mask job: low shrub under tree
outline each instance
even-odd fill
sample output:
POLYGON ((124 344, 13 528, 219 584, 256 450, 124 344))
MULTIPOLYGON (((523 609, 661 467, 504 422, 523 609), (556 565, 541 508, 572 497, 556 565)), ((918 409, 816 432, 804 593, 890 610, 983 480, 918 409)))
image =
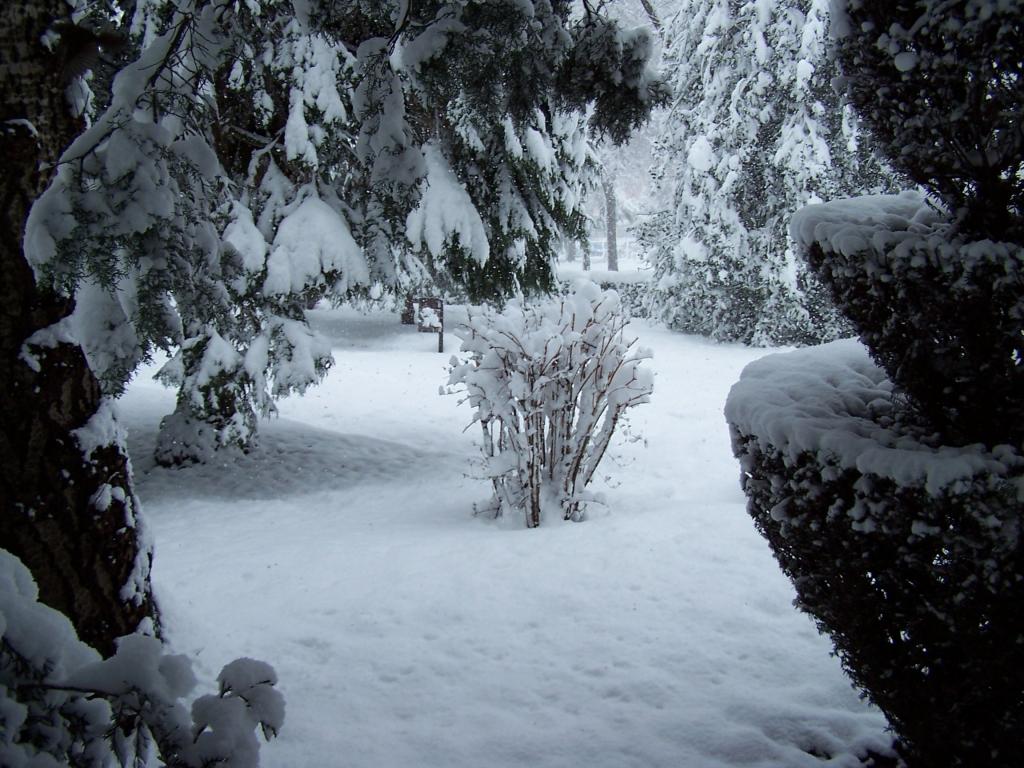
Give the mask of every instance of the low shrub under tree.
POLYGON ((169 654, 160 639, 136 633, 119 638, 116 651, 107 659, 79 639, 67 616, 39 602, 35 581, 20 560, 0 548, 0 764, 8 768, 40 768, 63 765, 85 768, 109 768, 158 764, 174 768, 255 768, 259 762, 259 730, 267 740, 276 735, 284 720, 284 699, 276 687, 276 672, 265 662, 244 658, 228 663, 218 675, 218 693, 199 696, 186 708, 186 700, 197 684, 189 657, 169 654))

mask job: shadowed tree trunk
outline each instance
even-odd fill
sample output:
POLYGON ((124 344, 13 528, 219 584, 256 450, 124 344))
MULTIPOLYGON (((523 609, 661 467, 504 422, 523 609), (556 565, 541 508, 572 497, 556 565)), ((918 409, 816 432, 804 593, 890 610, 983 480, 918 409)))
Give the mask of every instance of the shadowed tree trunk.
POLYGON ((571 263, 576 261, 578 249, 577 242, 570 237, 564 238, 566 260, 571 263))
POLYGON ((607 269, 611 271, 618 271, 617 234, 617 212, 615 182, 614 176, 607 174, 602 178, 602 187, 604 195, 605 205, 606 241, 607 269))
POLYGON ((65 40, 48 51, 41 40, 56 19, 67 19, 68 5, 62 0, 5 0, 0 6, 0 128, 4 169, 0 187, 0 388, 6 403, 0 413, 0 545, 22 559, 37 580, 41 600, 69 616, 82 639, 106 655, 113 653, 115 637, 135 631, 144 619, 156 617, 149 585, 150 552, 140 541, 137 498, 133 494, 130 465, 116 433, 116 427, 79 345, 49 328, 72 314, 74 301, 37 282, 21 245, 29 208, 47 186, 59 155, 83 127, 72 115, 64 94, 70 56, 65 40))
POLYGON ((659 36, 663 35, 663 25, 651 1, 649 0, 640 0, 641 4, 653 27, 659 36))

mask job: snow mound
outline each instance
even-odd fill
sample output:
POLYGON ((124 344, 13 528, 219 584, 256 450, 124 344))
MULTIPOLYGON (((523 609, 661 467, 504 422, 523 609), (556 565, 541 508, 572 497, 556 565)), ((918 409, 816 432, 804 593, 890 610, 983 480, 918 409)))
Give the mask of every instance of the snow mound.
MULTIPOLYGON (((850 339, 787 353, 770 355, 748 365, 730 393, 725 410, 726 420, 746 435, 753 435, 766 451, 771 445, 795 465, 803 452, 817 455, 819 465, 830 464, 889 479, 901 487, 922 486, 931 496, 967 491, 971 479, 986 473, 1005 475, 1013 468, 1024 468, 1024 458, 1009 446, 998 446, 990 452, 979 444, 956 447, 932 446, 895 428, 891 383, 858 341, 850 339)), ((1024 480, 1018 480, 1020 497, 1024 499, 1024 480)))

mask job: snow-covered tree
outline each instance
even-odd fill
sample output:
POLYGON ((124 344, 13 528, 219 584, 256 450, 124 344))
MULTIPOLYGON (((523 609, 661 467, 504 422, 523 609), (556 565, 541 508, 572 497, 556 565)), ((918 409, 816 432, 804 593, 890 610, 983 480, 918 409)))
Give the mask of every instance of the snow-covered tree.
POLYGON ((675 101, 661 121, 660 149, 667 161, 656 170, 656 179, 673 198, 671 209, 647 220, 638 234, 657 270, 651 298, 653 312, 674 328, 722 339, 764 344, 817 342, 844 333, 847 327, 806 269, 797 260, 785 226, 791 213, 809 202, 879 186, 886 175, 861 144, 850 116, 839 109, 830 82, 837 72, 826 51, 828 0, 749 1, 745 0, 686 0, 666 25, 665 69, 671 72, 675 101))
MULTIPOLYGON (((387 99, 369 101, 382 112, 364 125, 374 128, 377 146, 369 139, 363 166, 376 170, 381 162, 394 164, 408 146, 420 148, 426 166, 410 186, 421 196, 411 215, 404 214, 405 234, 418 260, 441 286, 463 289, 471 299, 499 299, 518 290, 550 289, 552 257, 563 234, 579 239, 583 236, 582 196, 590 163, 587 136, 603 135, 620 144, 664 97, 664 87, 646 67, 652 44, 647 30, 625 29, 584 3, 580 14, 571 2, 502 2, 432 3, 412 7, 394 23, 380 27, 381 42, 391 33, 398 56, 377 56, 360 69, 372 83, 396 81, 403 93, 402 114, 389 114, 387 99), (402 126, 387 132, 387 142, 380 142, 381 126, 402 126)), ((378 198, 382 187, 374 178, 363 178, 352 192, 378 198)), ((384 240, 394 249, 396 242, 410 255, 403 238, 392 235, 384 240)), ((368 215, 375 232, 388 229, 368 215)), ((391 200, 408 192, 392 187, 391 200)))
POLYGON ((571 3, 387 3, 194 0, 181 6, 154 0, 136 5, 131 27, 142 50, 139 60, 117 74, 109 107, 67 153, 60 178, 34 216, 31 256, 67 289, 90 283, 81 323, 109 329, 86 348, 111 393, 118 393, 139 360, 156 347, 175 355, 160 375, 180 386, 177 410, 164 421, 157 451, 160 461, 202 460, 221 445, 250 446, 259 414, 273 411, 273 399, 315 383, 330 364, 330 349, 304 324, 304 307, 324 294, 338 298, 373 281, 394 287, 425 281, 478 298, 499 299, 517 290, 550 287, 550 262, 560 232, 582 236, 580 209, 590 131, 622 142, 664 94, 662 84, 646 69, 650 41, 644 32, 626 31, 590 9, 575 19, 571 3))
POLYGON ((156 453, 160 461, 202 460, 219 446, 251 444, 258 415, 273 410, 273 397, 303 389, 323 375, 330 362, 330 347, 307 328, 303 313, 307 301, 329 289, 342 292, 368 281, 368 270, 331 190, 328 165, 318 153, 331 127, 347 115, 338 88, 341 46, 275 3, 235 5, 223 2, 195 2, 176 10, 163 3, 138 4, 132 26, 143 49, 139 59, 116 75, 109 107, 66 153, 61 177, 34 212, 28 254, 69 292, 84 279, 103 288, 87 290, 80 314, 91 361, 112 395, 120 392, 138 361, 156 347, 175 354, 160 376, 180 386, 176 412, 164 420, 156 453), (104 324, 115 333, 95 333, 104 324))

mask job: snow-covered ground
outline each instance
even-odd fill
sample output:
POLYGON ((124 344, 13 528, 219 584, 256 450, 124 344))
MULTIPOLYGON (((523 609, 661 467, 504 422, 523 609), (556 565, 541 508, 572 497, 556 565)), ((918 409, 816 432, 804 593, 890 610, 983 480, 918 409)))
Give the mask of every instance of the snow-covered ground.
POLYGON ((280 404, 281 417, 264 424, 259 449, 209 466, 169 470, 155 467, 150 457, 160 416, 173 410, 173 395, 143 371, 121 402, 129 426, 137 484, 156 545, 155 584, 173 647, 199 657, 198 672, 208 680, 228 660, 245 654, 274 664, 287 700, 287 720, 281 737, 263 749, 264 767, 436 768, 575 767, 856 766, 856 754, 888 745, 883 717, 857 698, 812 622, 792 607, 793 592, 746 514, 722 412, 725 396, 744 365, 766 351, 716 344, 639 324, 634 329, 655 353, 654 401, 636 410, 632 429, 647 441, 620 444, 607 460, 606 504, 583 523, 555 523, 533 530, 473 517, 472 505, 489 495, 485 482, 465 476, 476 451, 468 406, 438 392, 449 356, 436 353, 436 338, 398 324, 396 316, 317 310, 313 322, 333 340, 337 363, 322 386, 280 404))

